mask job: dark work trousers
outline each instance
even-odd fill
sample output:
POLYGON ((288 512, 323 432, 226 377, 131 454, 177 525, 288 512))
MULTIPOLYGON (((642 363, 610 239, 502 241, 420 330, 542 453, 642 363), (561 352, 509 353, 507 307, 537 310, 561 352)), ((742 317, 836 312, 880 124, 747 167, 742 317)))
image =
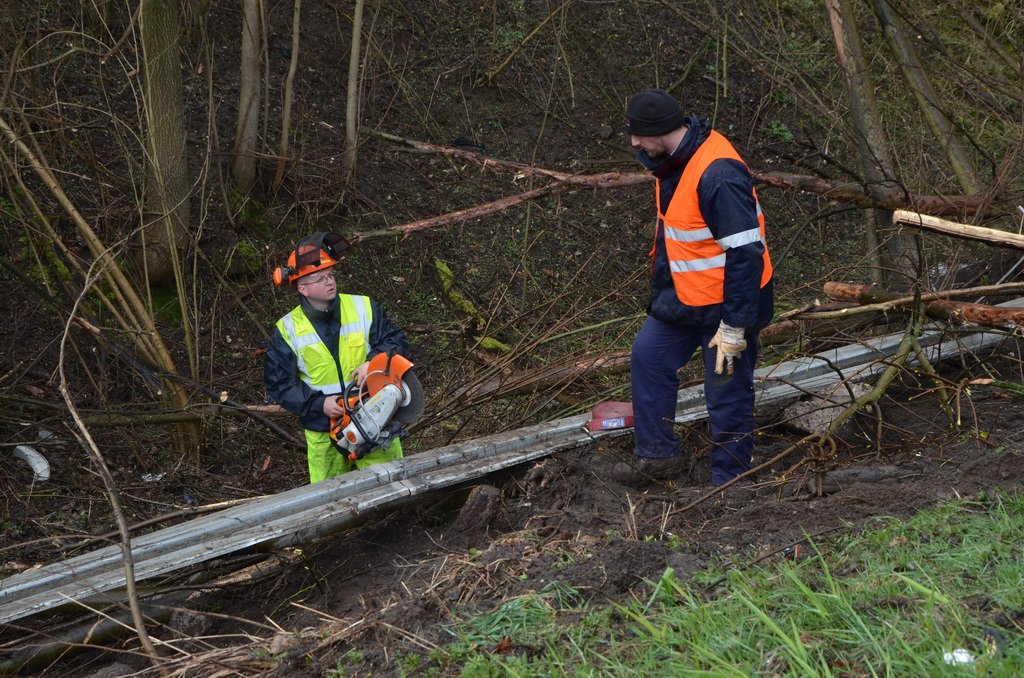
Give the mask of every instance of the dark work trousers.
POLYGON ((702 348, 705 376, 704 386, 712 444, 710 454, 713 485, 721 485, 751 467, 754 423, 753 373, 758 353, 758 333, 747 332, 747 349, 733 361, 733 375, 715 375, 714 368, 717 349, 707 347, 718 328, 667 324, 648 316, 632 345, 631 373, 635 444, 636 454, 641 457, 665 458, 680 454, 679 442, 673 431, 679 385, 677 371, 692 357, 698 346, 702 348))

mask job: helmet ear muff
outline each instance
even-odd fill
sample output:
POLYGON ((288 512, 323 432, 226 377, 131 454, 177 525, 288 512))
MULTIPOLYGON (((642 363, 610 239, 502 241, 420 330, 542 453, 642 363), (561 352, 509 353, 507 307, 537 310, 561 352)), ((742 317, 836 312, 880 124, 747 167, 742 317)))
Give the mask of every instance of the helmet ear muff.
POLYGON ((286 267, 276 267, 273 273, 273 281, 276 286, 282 286, 288 282, 290 276, 294 274, 295 270, 290 267, 284 266, 286 267))

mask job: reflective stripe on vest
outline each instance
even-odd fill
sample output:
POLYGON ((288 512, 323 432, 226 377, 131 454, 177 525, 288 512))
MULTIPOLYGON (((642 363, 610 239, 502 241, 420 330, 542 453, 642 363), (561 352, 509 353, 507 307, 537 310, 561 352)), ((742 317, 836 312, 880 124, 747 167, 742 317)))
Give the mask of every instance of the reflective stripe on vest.
MULTIPOLYGON (((755 190, 753 194, 759 226, 715 241, 700 211, 697 188, 701 178, 710 164, 718 159, 731 159, 743 162, 731 144, 719 133, 711 131, 708 138, 702 143, 685 167, 667 210, 662 210, 659 186, 655 188, 660 228, 664 235, 666 254, 677 296, 682 303, 689 306, 704 306, 723 302, 726 253, 727 249, 765 240, 764 216, 755 190)), ((772 266, 766 244, 761 287, 765 286, 772 277, 772 266)))
POLYGON ((299 376, 301 380, 312 388, 326 394, 338 394, 344 392, 345 377, 366 360, 369 349, 369 335, 372 322, 372 308, 368 297, 341 294, 339 298, 340 306, 340 327, 338 352, 342 374, 338 375, 338 368, 331 354, 300 306, 298 306, 278 321, 277 328, 296 357, 299 376))

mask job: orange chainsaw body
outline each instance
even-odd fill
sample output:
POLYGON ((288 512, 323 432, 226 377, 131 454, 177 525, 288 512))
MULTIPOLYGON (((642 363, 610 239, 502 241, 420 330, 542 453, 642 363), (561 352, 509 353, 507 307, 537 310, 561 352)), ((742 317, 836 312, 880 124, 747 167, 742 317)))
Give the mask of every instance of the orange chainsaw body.
POLYGON ((402 355, 381 353, 369 361, 365 378, 361 384, 346 389, 347 395, 338 396, 337 401, 346 410, 342 417, 331 419, 329 433, 336 446, 350 459, 358 459, 377 447, 385 447, 395 437, 404 433, 403 425, 418 419, 423 410, 423 390, 414 374, 410 370, 414 364, 402 355))

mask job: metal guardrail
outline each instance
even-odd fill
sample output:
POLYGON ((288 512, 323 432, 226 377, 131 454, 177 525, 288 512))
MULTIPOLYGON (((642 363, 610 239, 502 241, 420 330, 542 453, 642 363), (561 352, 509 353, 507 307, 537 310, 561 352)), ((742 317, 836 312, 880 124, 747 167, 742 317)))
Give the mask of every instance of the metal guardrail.
MULTIPOLYGON (((588 415, 584 414, 447 446, 259 499, 131 539, 131 551, 137 580, 141 581, 246 549, 276 547, 308 541, 358 522, 369 510, 409 500, 431 491, 455 485, 617 432, 587 432, 588 415)), ((69 603, 85 604, 86 599, 125 586, 122 548, 116 545, 0 579, 0 623, 6 623, 69 603)), ((762 368, 755 372, 756 401, 759 406, 833 388, 843 379, 864 380, 881 371, 900 343, 903 335, 891 335, 762 368)), ((933 330, 918 339, 929 360, 933 362, 969 351, 983 351, 1004 338, 1004 334, 980 333, 946 341, 943 334, 933 330)), ((680 390, 676 422, 694 421, 706 417, 702 386, 680 390)), ((1004 304, 1024 306, 1024 299, 1004 304)))
MULTIPOLYGON (((354 522, 373 508, 469 480, 503 468, 549 454, 552 450, 586 443, 595 435, 584 432, 587 414, 428 451, 266 497, 131 539, 131 550, 136 579, 140 581, 253 547, 276 547, 304 541, 354 522)), ((5 623, 55 607, 84 599, 125 585, 122 548, 118 544, 28 571, 0 580, 0 623, 5 623)))

